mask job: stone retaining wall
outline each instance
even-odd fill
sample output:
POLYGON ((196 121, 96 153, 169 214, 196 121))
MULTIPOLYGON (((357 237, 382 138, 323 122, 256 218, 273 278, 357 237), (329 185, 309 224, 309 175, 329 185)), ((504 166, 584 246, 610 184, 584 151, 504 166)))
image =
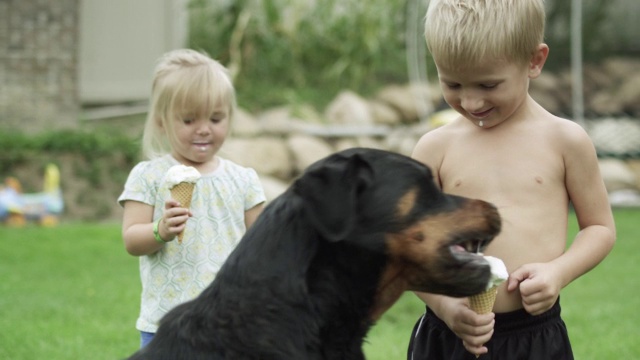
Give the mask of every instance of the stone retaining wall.
MULTIPOLYGON (((446 117, 449 112, 441 112, 423 121, 397 116, 391 121, 390 113, 417 113, 409 109, 398 110, 398 104, 393 104, 387 99, 365 99, 350 93, 345 96, 340 95, 327 108, 341 115, 328 124, 317 119, 332 119, 325 115, 315 114, 309 109, 302 111, 285 107, 272 109, 256 116, 240 110, 234 120, 232 134, 221 150, 221 155, 243 165, 254 168, 261 175, 269 200, 278 195, 307 167, 315 161, 336 151, 356 146, 377 148, 410 155, 418 139, 429 130, 447 121, 446 117), (376 118, 374 108, 385 108, 387 116, 381 121, 376 118), (304 113, 305 119, 300 118, 296 113, 304 113), (351 123, 346 119, 358 119, 351 123), (344 101, 347 96, 350 101, 344 101)), ((607 118, 587 122, 585 126, 602 156, 600 160, 602 173, 613 204, 617 206, 640 206, 640 120, 629 118, 607 118)), ((409 93, 409 85, 404 90, 396 87, 395 91, 409 93)))

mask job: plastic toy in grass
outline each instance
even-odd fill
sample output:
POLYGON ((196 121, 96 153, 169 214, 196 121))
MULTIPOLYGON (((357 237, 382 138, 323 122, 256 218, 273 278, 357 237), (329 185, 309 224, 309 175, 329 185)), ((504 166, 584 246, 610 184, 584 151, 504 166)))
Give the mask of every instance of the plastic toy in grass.
POLYGON ((0 221, 4 224, 10 226, 24 226, 29 221, 33 221, 45 226, 54 226, 58 223, 58 219, 62 212, 64 207, 64 203, 60 186, 60 175, 58 167, 53 164, 48 164, 45 170, 43 191, 36 193, 23 193, 20 181, 14 177, 7 177, 4 182, 4 185, 0 185, 0 221))

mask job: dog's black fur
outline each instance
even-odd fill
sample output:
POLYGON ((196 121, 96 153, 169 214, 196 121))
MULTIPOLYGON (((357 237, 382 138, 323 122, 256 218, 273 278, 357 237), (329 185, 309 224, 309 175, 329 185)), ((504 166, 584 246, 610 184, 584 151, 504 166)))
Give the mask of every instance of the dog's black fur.
POLYGON ((500 230, 500 218, 495 208, 487 203, 444 194, 434 185, 430 170, 420 163, 402 155, 371 149, 350 149, 330 156, 314 164, 283 194, 268 205, 227 260, 213 282, 199 297, 172 310, 163 319, 153 341, 129 359, 286 359, 303 360, 326 359, 365 359, 360 346, 371 325, 406 290, 425 291, 461 297, 484 291, 490 275, 489 265, 483 258, 462 249, 475 247, 479 241, 486 245, 500 230))

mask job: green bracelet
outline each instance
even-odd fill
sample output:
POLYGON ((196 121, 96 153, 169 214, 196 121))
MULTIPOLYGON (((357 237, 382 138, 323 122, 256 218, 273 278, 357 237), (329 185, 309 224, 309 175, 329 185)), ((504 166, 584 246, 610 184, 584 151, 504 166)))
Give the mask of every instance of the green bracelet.
POLYGON ((153 228, 153 232, 155 240, 159 243, 164 244, 166 243, 161 237, 159 233, 159 224, 162 219, 163 218, 159 218, 156 222, 154 222, 153 228))

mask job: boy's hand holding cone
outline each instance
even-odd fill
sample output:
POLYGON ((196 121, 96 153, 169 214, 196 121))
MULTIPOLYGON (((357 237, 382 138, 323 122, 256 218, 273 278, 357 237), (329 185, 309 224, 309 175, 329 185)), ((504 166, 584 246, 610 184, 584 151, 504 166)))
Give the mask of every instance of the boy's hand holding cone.
MULTIPOLYGON (((469 297, 470 308, 478 314, 486 314, 492 311, 497 295, 498 286, 508 279, 508 273, 506 267, 502 260, 491 256, 484 256, 485 260, 487 260, 491 267, 491 278, 486 290, 478 294, 469 297)), ((475 358, 479 357, 477 354, 475 358)))
MULTIPOLYGON (((197 181, 201 176, 197 169, 188 166, 180 165, 175 165, 169 169, 165 180, 171 193, 171 197, 180 203, 182 207, 189 208, 191 203, 192 195, 197 181)), ((181 243, 184 236, 184 231, 178 234, 178 242, 181 243)))

